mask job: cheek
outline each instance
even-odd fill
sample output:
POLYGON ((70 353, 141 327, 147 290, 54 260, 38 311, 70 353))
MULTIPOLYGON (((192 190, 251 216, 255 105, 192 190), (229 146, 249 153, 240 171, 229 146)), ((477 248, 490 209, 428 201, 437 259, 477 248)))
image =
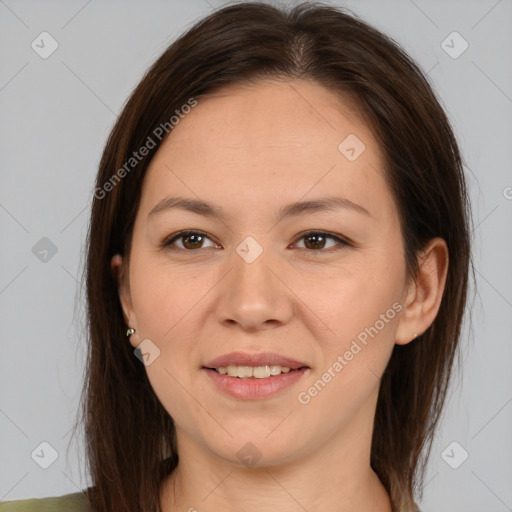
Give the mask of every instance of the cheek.
POLYGON ((315 277, 309 276, 299 295, 306 305, 321 319, 322 333, 316 340, 321 344, 322 360, 316 373, 315 378, 329 371, 338 378, 325 375, 325 380, 334 383, 328 386, 337 392, 347 391, 357 403, 356 395, 365 396, 376 386, 389 360, 395 341, 395 335, 402 306, 399 301, 402 294, 403 284, 403 268, 399 253, 381 250, 366 253, 365 257, 352 264, 339 267, 338 271, 325 273, 322 277, 319 272, 315 277))
POLYGON ((332 425, 343 425, 356 415, 361 408, 371 403, 370 397, 376 397, 381 377, 392 353, 401 305, 396 299, 399 295, 391 274, 388 281, 376 281, 353 274, 350 278, 341 279, 328 290, 329 301, 322 295, 310 295, 311 308, 316 309, 329 328, 323 336, 319 336, 316 340, 321 346, 322 359, 317 366, 314 373, 301 389, 302 394, 297 397, 300 404, 304 404, 304 411, 313 416, 323 416, 327 410, 333 419, 332 425))
POLYGON ((150 339, 158 349, 159 355, 145 369, 152 388, 159 400, 175 421, 182 426, 193 418, 200 417, 200 407, 183 389, 191 389, 189 378, 191 368, 185 363, 194 360, 193 351, 199 337, 198 331, 201 321, 196 317, 200 310, 199 300, 205 293, 205 281, 199 279, 199 273, 173 268, 167 264, 162 264, 140 258, 134 258, 131 268, 130 287, 141 339, 150 339))
POLYGON ((179 267, 171 265, 162 258, 152 258, 148 257, 134 261, 130 278, 133 307, 136 313, 137 322, 143 335, 154 339, 161 343, 172 344, 172 339, 175 332, 183 332, 184 327, 190 326, 190 321, 199 305, 198 301, 206 292, 208 285, 202 273, 190 267, 179 267))
MULTIPOLYGON (((307 274, 303 273, 294 285, 297 294, 306 306, 316 315, 323 325, 327 333, 338 339, 347 339, 356 335, 366 327, 374 324, 401 296, 403 286, 401 272, 399 264, 390 265, 383 259, 379 263, 378 258, 367 259, 367 261, 360 261, 335 268, 325 268, 307 274)), ((391 311, 392 319, 396 316, 391 311)))

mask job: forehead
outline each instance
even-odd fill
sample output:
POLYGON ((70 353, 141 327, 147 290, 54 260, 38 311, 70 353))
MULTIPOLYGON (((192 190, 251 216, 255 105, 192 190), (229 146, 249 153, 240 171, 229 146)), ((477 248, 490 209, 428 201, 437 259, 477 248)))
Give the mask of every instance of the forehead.
POLYGON ((236 191, 242 196, 250 196, 261 205, 268 199, 274 201, 284 199, 283 194, 291 201, 299 199, 310 190, 310 195, 322 195, 336 187, 336 192, 351 194, 350 200, 368 203, 375 202, 378 195, 389 195, 383 172, 381 151, 370 129, 361 119, 353 103, 312 81, 300 80, 286 81, 268 80, 249 85, 230 86, 199 99, 197 105, 179 121, 153 158, 144 181, 142 206, 149 208, 167 192, 177 191, 221 202, 226 200, 225 193, 236 191))
POLYGON ((161 150, 176 148, 183 145, 200 149, 207 143, 206 149, 239 147, 246 149, 272 148, 276 147, 284 149, 290 147, 298 149, 311 147, 313 143, 321 143, 321 148, 337 154, 339 142, 347 130, 353 130, 367 143, 378 148, 368 127, 363 123, 355 106, 348 96, 343 97, 310 80, 281 81, 275 80, 266 80, 251 84, 233 85, 200 98, 196 107, 173 129, 172 133, 162 145, 161 150))

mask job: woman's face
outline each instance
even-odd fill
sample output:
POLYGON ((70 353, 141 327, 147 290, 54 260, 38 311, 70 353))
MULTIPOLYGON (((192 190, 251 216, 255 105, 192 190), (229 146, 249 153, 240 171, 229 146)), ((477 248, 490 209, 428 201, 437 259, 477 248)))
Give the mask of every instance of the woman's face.
MULTIPOLYGON (((180 449, 187 447, 238 464, 291 462, 340 441, 336 446, 349 458, 351 446, 370 436, 380 380, 396 341, 407 343, 415 335, 400 313, 408 295, 403 245, 396 206, 384 177, 382 153, 369 129, 360 121, 355 110, 318 84, 305 81, 264 81, 255 86, 235 86, 203 99, 181 120, 153 158, 143 184, 141 201, 134 227, 128 278, 120 289, 127 324, 137 330, 129 339, 134 348, 143 342, 148 377, 160 401, 175 421, 180 449), (236 351, 246 354, 276 353, 308 367, 292 378, 290 374, 249 380, 221 375, 205 368, 213 359, 236 351), (179 207, 155 208, 163 199, 177 197, 211 204, 220 216, 205 214, 206 206, 192 211, 179 207), (215 383, 227 380, 231 390, 236 379, 239 387, 230 392, 215 383), (171 240, 181 230, 200 231, 194 234, 171 240), (271 379, 287 384, 270 393, 271 379), (352 439, 352 445, 342 443, 341 439, 352 439)), ((122 259, 114 257, 113 268, 119 267, 122 259)))

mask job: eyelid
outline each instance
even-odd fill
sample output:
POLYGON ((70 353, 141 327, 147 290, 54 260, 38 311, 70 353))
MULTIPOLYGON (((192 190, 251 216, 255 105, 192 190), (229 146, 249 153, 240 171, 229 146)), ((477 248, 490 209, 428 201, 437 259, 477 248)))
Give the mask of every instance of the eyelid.
MULTIPOLYGON (((319 249, 317 250, 305 248, 298 248, 306 251, 309 253, 327 253, 338 250, 340 247, 356 247, 355 243, 345 237, 326 231, 318 229, 311 229, 306 231, 302 232, 297 235, 293 244, 310 235, 316 234, 326 238, 332 239, 338 242, 337 246, 326 249, 319 249)), ((174 233, 165 239, 160 245, 161 249, 174 250, 192 253, 206 248, 201 247, 197 249, 183 249, 172 244, 179 239, 191 234, 195 234, 209 239, 214 243, 216 243, 209 234, 201 230, 187 229, 174 233)))

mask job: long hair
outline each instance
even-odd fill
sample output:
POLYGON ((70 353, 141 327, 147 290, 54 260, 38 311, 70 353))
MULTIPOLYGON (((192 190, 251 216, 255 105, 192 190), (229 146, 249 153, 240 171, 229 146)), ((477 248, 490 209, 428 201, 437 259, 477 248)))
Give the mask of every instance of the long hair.
POLYGON ((415 493, 420 493, 426 464, 449 384, 461 330, 472 260, 470 250, 470 209, 461 156, 450 124, 425 75, 397 43, 345 10, 316 2, 278 8, 265 3, 246 2, 221 8, 195 24, 168 47, 147 72, 126 103, 105 145, 97 175, 88 234, 85 272, 88 349, 81 408, 86 447, 86 462, 93 484, 87 491, 92 510, 99 512, 158 511, 160 482, 179 464, 173 420, 156 397, 142 365, 126 337, 126 329, 115 280, 110 269, 110 258, 119 252, 128 261, 134 219, 139 206, 142 184, 148 165, 175 122, 186 105, 201 101, 201 97, 231 84, 256 83, 260 79, 311 79, 333 92, 352 99, 380 145, 385 157, 384 171, 400 215, 408 276, 416 276, 418 253, 432 237, 441 237, 446 241, 450 257, 447 279, 439 311, 431 326, 413 343, 395 347, 380 385, 371 450, 371 465, 390 495, 394 511, 416 510, 415 493), (146 147, 144 158, 137 152, 146 147))

